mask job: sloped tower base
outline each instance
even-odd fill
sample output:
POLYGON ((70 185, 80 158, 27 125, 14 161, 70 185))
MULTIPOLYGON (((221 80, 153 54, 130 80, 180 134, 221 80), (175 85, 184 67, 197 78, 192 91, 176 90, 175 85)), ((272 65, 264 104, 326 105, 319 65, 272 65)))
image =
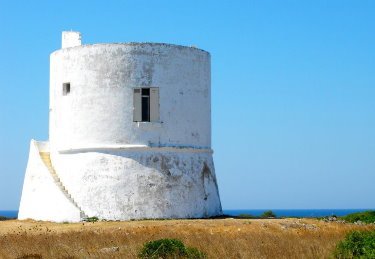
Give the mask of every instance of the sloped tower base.
POLYGON ((61 182, 58 183, 40 157, 38 152, 44 152, 48 150, 38 150, 38 144, 32 140, 19 214, 19 219, 31 218, 37 220, 63 221, 76 222, 83 220, 83 217, 96 217, 107 220, 122 220, 152 218, 203 218, 221 214, 221 207, 211 153, 203 150, 189 149, 144 148, 116 148, 104 150, 89 150, 71 151, 64 153, 50 153, 53 167, 61 182))
POLYGON ((49 151, 48 143, 38 142, 32 140, 30 146, 29 158, 26 171, 19 210, 18 219, 31 219, 47 221, 62 222, 77 222, 81 220, 80 210, 66 197, 64 193, 59 187, 52 174, 44 163, 39 153, 49 151))

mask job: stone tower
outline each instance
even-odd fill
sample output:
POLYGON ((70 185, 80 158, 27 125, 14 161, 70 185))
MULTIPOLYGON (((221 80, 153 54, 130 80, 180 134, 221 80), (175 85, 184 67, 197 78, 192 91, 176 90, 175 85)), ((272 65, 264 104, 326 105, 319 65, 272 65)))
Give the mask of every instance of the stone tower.
POLYGON ((81 34, 77 32, 63 32, 62 48, 52 53, 50 59, 50 117, 48 142, 31 141, 30 151, 19 212, 19 219, 31 218, 41 220, 78 222, 87 217, 96 217, 109 220, 121 220, 151 218, 199 218, 222 214, 212 155, 211 142, 211 108, 210 53, 199 49, 168 44, 148 43, 125 43, 81 45, 81 34))

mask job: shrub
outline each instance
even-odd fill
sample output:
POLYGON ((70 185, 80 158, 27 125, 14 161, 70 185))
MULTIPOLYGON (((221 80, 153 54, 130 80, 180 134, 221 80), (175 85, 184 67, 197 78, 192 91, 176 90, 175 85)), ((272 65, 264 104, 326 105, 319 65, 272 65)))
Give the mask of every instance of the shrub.
POLYGON ((15 219, 17 218, 12 218, 1 216, 0 217, 0 221, 10 220, 15 219))
POLYGON ((344 220, 347 222, 355 222, 360 221, 366 223, 374 223, 375 221, 375 211, 364 211, 366 212, 353 213, 342 217, 340 218, 344 220))
POLYGON ((143 259, 176 258, 201 259, 206 259, 206 254, 202 252, 195 248, 186 248, 183 243, 179 240, 175 239, 162 239, 158 240, 152 241, 147 242, 141 250, 138 257, 143 259))
POLYGON ((95 222, 99 221, 98 217, 94 216, 95 217, 89 217, 84 220, 87 222, 95 222))
POLYGON ((256 217, 250 214, 240 214, 236 217, 241 218, 256 218, 256 217))
POLYGON ((141 258, 158 258, 160 257, 165 258, 168 256, 180 256, 184 255, 185 249, 184 245, 181 241, 174 239, 159 239, 161 240, 150 241, 146 243, 141 252, 140 255, 141 258))
POLYGON ((344 241, 340 241, 336 248, 334 252, 334 257, 337 258, 375 258, 375 231, 350 231, 347 235, 344 241))
POLYGON ((276 213, 275 215, 270 209, 269 211, 265 211, 260 217, 265 218, 269 218, 274 217, 272 218, 276 217, 276 213))

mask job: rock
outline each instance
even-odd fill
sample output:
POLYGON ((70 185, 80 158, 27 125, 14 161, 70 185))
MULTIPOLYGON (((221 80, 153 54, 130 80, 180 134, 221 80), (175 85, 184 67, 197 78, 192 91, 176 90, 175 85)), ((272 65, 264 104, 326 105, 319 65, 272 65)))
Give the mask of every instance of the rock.
POLYGON ((112 247, 108 248, 104 248, 100 249, 100 251, 105 252, 117 252, 121 249, 118 247, 112 247))

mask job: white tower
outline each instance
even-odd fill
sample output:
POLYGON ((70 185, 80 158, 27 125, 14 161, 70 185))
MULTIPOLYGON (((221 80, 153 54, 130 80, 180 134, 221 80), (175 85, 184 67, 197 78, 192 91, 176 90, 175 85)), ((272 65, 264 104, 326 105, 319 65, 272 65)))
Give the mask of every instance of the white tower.
POLYGON ((79 221, 86 217, 97 217, 110 220, 122 220, 148 218, 196 218, 213 216, 222 213, 211 149, 210 53, 199 49, 168 44, 144 43, 128 43, 81 45, 81 37, 79 32, 63 32, 62 49, 52 53, 50 63, 50 117, 49 142, 32 141, 19 212, 19 219, 33 218, 39 220, 64 221, 79 221))

